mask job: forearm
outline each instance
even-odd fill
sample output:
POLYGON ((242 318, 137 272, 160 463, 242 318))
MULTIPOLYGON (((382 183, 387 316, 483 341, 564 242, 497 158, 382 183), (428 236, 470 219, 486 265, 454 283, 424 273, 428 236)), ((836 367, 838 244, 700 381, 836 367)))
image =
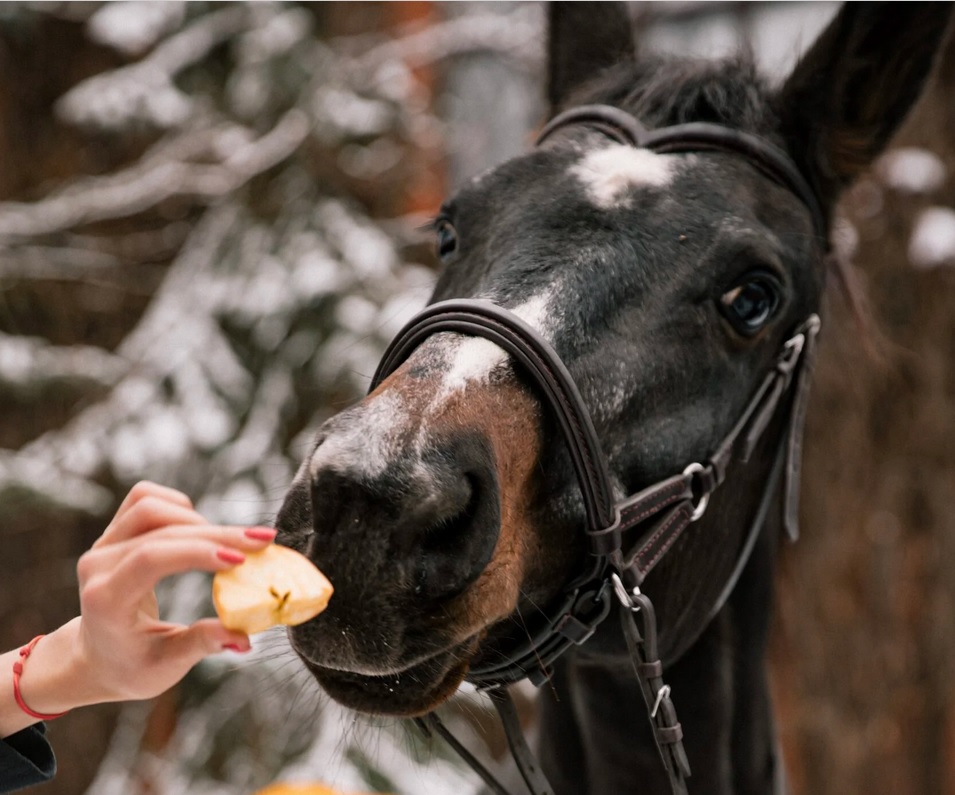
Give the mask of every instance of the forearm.
MULTIPOLYGON (((31 654, 23 663, 23 670, 20 679, 20 693, 25 703, 35 712, 43 714, 56 714, 101 700, 99 694, 95 693, 90 677, 86 676, 77 641, 80 622, 77 618, 44 637, 34 648, 31 654)), ((18 648, 0 655, 0 738, 9 736, 37 722, 35 718, 24 712, 15 700, 13 682, 13 666, 20 658, 18 648)))

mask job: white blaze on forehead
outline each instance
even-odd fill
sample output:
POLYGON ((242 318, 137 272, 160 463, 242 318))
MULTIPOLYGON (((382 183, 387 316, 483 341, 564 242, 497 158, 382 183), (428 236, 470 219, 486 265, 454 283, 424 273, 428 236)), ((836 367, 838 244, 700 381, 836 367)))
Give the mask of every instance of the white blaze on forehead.
POLYGON ((319 445, 310 461, 310 473, 313 478, 321 469, 330 469, 340 472, 358 472, 371 477, 382 475, 401 448, 402 433, 407 433, 408 416, 401 395, 386 390, 355 410, 350 420, 334 431, 319 445))
POLYGON ((676 160, 673 156, 627 145, 613 145, 605 148, 589 152, 577 163, 569 169, 569 173, 584 185, 590 199, 601 208, 610 209, 627 200, 626 194, 630 188, 638 186, 661 187, 668 185, 673 179, 676 160))

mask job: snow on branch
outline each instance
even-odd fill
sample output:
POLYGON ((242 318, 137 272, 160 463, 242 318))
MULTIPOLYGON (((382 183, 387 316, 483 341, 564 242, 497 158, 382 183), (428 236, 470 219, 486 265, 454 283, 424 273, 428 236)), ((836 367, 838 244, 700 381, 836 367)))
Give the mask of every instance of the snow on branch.
MULTIPOLYGON (((161 129, 176 127, 186 122, 195 110, 195 101, 174 85, 173 78, 185 68, 202 60, 217 46, 244 30, 249 23, 250 12, 244 3, 198 17, 192 24, 162 42, 142 60, 128 66, 88 78, 74 87, 56 103, 56 111, 65 121, 81 126, 117 131, 137 123, 161 129)), ((139 4, 129 3, 125 9, 128 14, 140 14, 139 4)))
POLYGON ((41 388, 47 383, 71 380, 92 382, 102 386, 112 386, 127 367, 123 359, 97 347, 80 345, 66 346, 55 346, 42 338, 0 333, 0 386, 29 387, 34 390, 41 388))
POLYGON ((232 123, 220 124, 202 136, 191 130, 170 141, 164 141, 134 165, 115 174, 78 180, 69 189, 34 203, 0 202, 0 237, 33 237, 67 230, 85 223, 132 216, 148 209, 173 196, 188 196, 207 201, 234 192, 248 180, 290 157, 305 139, 309 130, 308 118, 299 110, 293 107, 283 115, 272 129, 255 140, 247 141, 248 130, 232 123), (205 157, 216 157, 220 161, 206 164, 195 161, 205 157))
MULTIPOLYGON (((183 453, 180 428, 189 427, 162 408, 162 381, 192 354, 210 350, 221 356, 222 349, 209 343, 209 326, 196 321, 205 316, 205 310, 194 319, 188 305, 208 299, 208 291, 190 289, 216 261, 216 253, 234 230, 238 214, 234 208, 221 208, 211 211, 192 234, 145 315, 117 349, 115 360, 129 363, 107 396, 79 413, 63 427, 48 432, 16 451, 0 451, 0 490, 20 488, 44 496, 61 505, 82 511, 101 512, 112 498, 92 477, 115 457, 120 464, 135 465, 148 456, 168 457, 183 453)), ((211 423, 216 415, 208 410, 204 419, 211 423)))
POLYGON ((120 267, 120 259, 103 252, 77 247, 20 245, 15 247, 0 248, 0 278, 11 280, 15 279, 36 280, 50 279, 96 281, 97 273, 120 267))

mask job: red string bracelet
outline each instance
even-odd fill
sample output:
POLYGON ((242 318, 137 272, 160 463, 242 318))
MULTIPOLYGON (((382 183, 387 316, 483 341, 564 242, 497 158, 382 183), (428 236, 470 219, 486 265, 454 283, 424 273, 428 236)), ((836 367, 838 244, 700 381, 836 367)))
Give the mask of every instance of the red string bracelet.
POLYGON ((23 671, 23 664, 39 641, 45 636, 40 634, 19 650, 19 655, 21 659, 14 662, 13 667, 13 689, 16 702, 23 711, 30 716, 39 720, 51 720, 64 716, 67 712, 55 714, 44 714, 36 712, 29 708, 25 702, 20 691, 20 678, 23 671))

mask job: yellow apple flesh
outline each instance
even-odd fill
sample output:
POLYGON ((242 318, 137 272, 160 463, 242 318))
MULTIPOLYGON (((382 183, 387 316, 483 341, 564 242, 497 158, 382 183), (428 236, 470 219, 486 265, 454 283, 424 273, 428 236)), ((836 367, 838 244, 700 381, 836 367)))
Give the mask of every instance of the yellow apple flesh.
POLYGON ((246 561, 231 569, 218 572, 213 579, 213 600, 218 617, 227 628, 253 634, 277 625, 293 626, 307 621, 325 609, 333 591, 331 584, 307 557, 285 546, 273 544, 258 552, 246 553, 246 561))

